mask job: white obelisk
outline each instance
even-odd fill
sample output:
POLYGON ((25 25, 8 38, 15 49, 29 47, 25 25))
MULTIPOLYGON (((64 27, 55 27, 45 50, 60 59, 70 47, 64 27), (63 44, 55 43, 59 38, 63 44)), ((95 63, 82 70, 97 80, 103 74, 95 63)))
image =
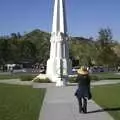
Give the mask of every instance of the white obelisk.
POLYGON ((71 74, 71 60, 69 58, 69 49, 68 44, 67 27, 66 21, 65 6, 65 0, 55 0, 54 9, 53 20, 51 36, 50 40, 51 44, 50 51, 50 57, 47 62, 47 68, 46 72, 47 76, 52 82, 56 82, 56 86, 61 86, 66 85, 66 83, 68 79, 69 74, 71 74))

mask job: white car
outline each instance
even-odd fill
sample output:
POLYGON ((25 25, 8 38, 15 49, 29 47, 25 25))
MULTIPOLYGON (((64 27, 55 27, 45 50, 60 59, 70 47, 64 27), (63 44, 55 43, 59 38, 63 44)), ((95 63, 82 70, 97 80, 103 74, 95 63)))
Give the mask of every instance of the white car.
POLYGON ((77 72, 79 68, 79 66, 75 66, 77 67, 73 67, 72 70, 73 73, 77 73, 77 72))
POLYGON ((14 68, 13 73, 20 73, 21 72, 25 73, 27 71, 24 69, 15 69, 14 68))

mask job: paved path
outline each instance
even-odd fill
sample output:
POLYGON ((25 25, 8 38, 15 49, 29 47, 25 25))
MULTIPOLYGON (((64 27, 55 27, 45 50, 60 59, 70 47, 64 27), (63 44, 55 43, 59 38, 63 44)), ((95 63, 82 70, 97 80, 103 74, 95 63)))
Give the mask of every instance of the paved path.
POLYGON ((71 86, 67 87, 51 87, 47 88, 47 91, 43 104, 40 114, 39 120, 113 120, 113 119, 108 113, 104 111, 97 105, 91 100, 88 103, 88 113, 86 114, 79 114, 78 110, 78 106, 77 101, 74 95, 74 94, 76 87, 74 86, 71 86))

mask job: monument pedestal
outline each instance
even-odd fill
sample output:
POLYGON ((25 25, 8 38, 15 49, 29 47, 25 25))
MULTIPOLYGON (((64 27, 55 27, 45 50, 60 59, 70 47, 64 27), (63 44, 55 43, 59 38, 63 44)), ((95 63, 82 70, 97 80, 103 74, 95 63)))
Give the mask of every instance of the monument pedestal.
POLYGON ((56 82, 56 86, 63 86, 67 84, 68 79, 68 75, 71 74, 71 60, 64 59, 60 59, 56 58, 58 59, 49 59, 47 62, 47 69, 46 74, 49 79, 53 82, 56 82))

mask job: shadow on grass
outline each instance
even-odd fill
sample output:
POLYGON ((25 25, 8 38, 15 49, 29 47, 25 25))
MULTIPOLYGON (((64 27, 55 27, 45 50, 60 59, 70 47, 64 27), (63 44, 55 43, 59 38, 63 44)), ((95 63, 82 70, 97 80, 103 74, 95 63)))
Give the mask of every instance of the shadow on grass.
POLYGON ((120 107, 115 107, 117 108, 108 108, 100 109, 92 111, 87 112, 88 114, 91 113, 103 112, 108 111, 120 111, 120 107))

